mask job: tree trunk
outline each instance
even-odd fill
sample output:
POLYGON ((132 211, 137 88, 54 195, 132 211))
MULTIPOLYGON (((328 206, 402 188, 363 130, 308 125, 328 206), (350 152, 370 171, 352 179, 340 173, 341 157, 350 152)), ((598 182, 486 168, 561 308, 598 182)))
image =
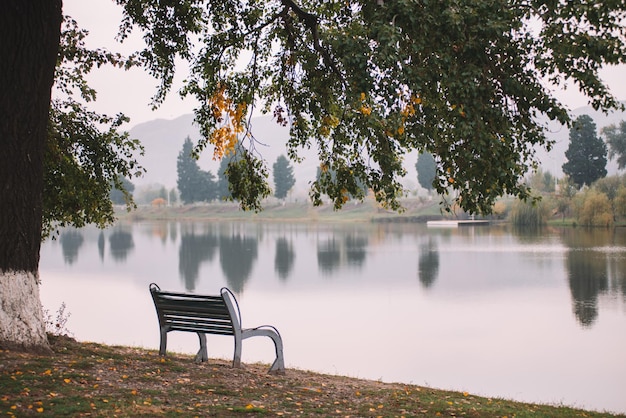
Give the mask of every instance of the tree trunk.
POLYGON ((24 349, 47 349, 47 343, 38 286, 38 270, 42 220, 43 157, 46 138, 52 86, 60 39, 60 28, 62 17, 62 0, 4 0, 0 9, 0 346, 24 349))

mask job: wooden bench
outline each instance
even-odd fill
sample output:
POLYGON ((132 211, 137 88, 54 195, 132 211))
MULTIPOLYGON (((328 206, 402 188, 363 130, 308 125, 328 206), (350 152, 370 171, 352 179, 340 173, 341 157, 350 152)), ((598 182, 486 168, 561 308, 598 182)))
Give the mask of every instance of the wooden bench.
POLYGON ((240 367, 241 363, 242 340, 255 336, 267 336, 273 340, 276 352, 276 358, 268 372, 284 373, 284 364, 282 339, 278 331, 275 327, 267 325, 246 329, 242 328, 240 309, 234 294, 227 288, 221 288, 219 296, 212 296, 170 292, 161 291, 158 285, 152 283, 149 287, 156 308, 160 330, 160 346, 159 355, 166 356, 167 334, 172 331, 196 332, 200 341, 200 348, 195 358, 196 362, 208 361, 206 342, 206 334, 225 335, 234 335, 234 352, 233 367, 240 367))

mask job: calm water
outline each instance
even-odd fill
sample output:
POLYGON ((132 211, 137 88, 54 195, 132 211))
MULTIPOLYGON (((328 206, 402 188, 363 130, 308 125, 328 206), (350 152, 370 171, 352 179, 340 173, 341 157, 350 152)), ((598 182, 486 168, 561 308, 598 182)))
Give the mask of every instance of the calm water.
MULTIPOLYGON (((500 226, 435 229, 423 225, 198 223, 161 222, 157 223, 120 224, 103 232, 93 229, 64 231, 58 240, 46 242, 42 247, 40 268, 43 306, 54 315, 63 301, 71 315, 66 327, 80 340, 158 348, 159 336, 156 316, 147 286, 155 281, 162 289, 216 294, 223 285, 237 293, 245 327, 274 324, 283 335, 286 366, 355 377, 410 383, 525 401, 564 404, 593 409, 626 413, 626 230, 547 229, 539 233, 517 233, 500 226)), ((273 361, 273 345, 268 338, 253 338, 243 342, 243 362, 273 361)), ((190 353, 197 352, 197 336, 186 333, 172 333, 167 349, 190 353)), ((210 357, 232 358, 232 337, 208 336, 210 357)))

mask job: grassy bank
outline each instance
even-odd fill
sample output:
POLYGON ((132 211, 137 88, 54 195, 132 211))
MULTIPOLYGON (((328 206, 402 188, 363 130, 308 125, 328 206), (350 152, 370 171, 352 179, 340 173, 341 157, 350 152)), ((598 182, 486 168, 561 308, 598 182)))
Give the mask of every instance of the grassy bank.
POLYGON ((206 417, 294 416, 347 417, 453 417, 607 417, 616 415, 585 411, 564 407, 529 404, 402 384, 392 384, 288 369, 285 375, 267 375, 268 365, 247 364, 241 369, 232 369, 228 361, 211 359, 207 364, 194 364, 192 356, 175 354, 162 359, 156 351, 125 347, 114 347, 90 343, 79 343, 64 336, 52 339, 53 353, 47 355, 27 354, 0 350, 0 416, 91 416, 102 417, 173 416, 206 417))
POLYGON ((227 202, 179 206, 157 207, 148 205, 140 206, 135 210, 128 212, 120 208, 115 215, 121 220, 137 221, 154 220, 228 220, 275 221, 363 222, 382 221, 386 222, 423 221, 442 218, 438 201, 425 201, 418 199, 408 199, 402 202, 405 209, 402 213, 381 209, 373 200, 367 200, 363 202, 348 203, 339 211, 333 210, 332 204, 315 207, 309 202, 300 202, 283 204, 279 202, 265 203, 263 211, 257 213, 241 210, 237 203, 227 202))

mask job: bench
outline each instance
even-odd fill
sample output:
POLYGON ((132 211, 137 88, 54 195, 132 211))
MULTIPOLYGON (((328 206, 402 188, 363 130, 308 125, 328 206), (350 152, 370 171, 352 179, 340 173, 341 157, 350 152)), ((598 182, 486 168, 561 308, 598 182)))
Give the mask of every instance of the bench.
POLYGON ((160 291, 162 290, 153 282, 149 287, 155 306, 158 318, 160 330, 160 346, 159 355, 166 356, 167 334, 172 331, 196 332, 200 342, 200 348, 195 358, 196 363, 208 361, 206 342, 206 334, 225 335, 234 335, 234 352, 233 367, 240 367, 241 359, 242 341, 247 338, 258 336, 267 336, 273 340, 276 352, 276 358, 268 372, 285 373, 282 338, 275 327, 267 325, 246 329, 242 328, 240 309, 234 294, 227 288, 221 288, 219 296, 212 296, 160 291))

